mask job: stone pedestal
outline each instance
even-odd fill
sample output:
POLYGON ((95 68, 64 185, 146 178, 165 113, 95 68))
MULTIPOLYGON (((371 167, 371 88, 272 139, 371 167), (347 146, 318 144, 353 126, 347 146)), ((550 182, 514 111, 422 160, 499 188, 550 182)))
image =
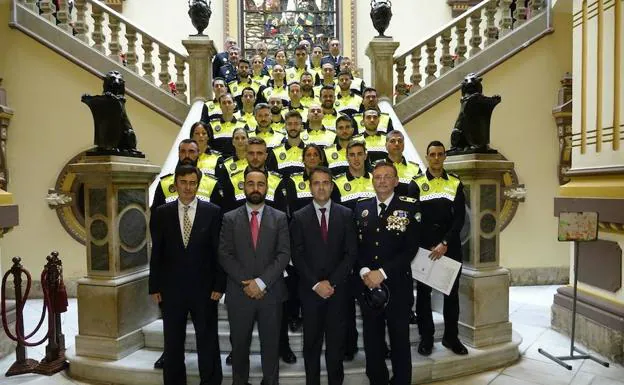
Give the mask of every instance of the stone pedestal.
POLYGON ((371 62, 371 81, 372 87, 376 88, 379 98, 383 97, 393 101, 394 87, 393 64, 393 56, 400 43, 390 38, 384 38, 374 37, 366 49, 366 54, 369 58, 371 62))
POLYGON ((189 39, 182 40, 182 43, 187 50, 189 55, 188 59, 189 65, 189 76, 190 100, 191 104, 198 100, 206 101, 212 99, 212 61, 217 52, 213 41, 207 36, 189 36, 189 39))
POLYGON ((464 262, 459 290, 460 306, 460 317, 459 332, 462 340, 474 347, 479 347, 511 341, 512 334, 511 325, 508 318, 509 310, 509 271, 499 265, 499 239, 500 223, 499 219, 501 196, 501 175, 513 169, 513 162, 506 160, 500 154, 472 154, 449 156, 445 163, 445 169, 459 175, 465 187, 468 226, 470 232, 463 244, 463 252, 464 262))
POLYGON ((87 277, 77 283, 79 333, 76 337, 76 354, 111 359, 119 359, 143 347, 144 343, 141 328, 157 318, 158 310, 148 294, 148 284, 150 247, 148 233, 148 187, 160 168, 148 163, 145 159, 113 156, 90 156, 84 162, 70 165, 70 169, 84 182, 85 200, 85 220, 87 255, 87 277))

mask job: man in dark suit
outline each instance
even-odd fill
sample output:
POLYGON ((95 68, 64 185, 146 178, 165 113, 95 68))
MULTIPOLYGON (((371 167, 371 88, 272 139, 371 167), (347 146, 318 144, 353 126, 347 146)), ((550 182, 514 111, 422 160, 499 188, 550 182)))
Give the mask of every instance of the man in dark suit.
POLYGON ((220 68, 228 63, 229 55, 229 49, 238 45, 235 39, 231 37, 228 37, 225 42, 224 51, 219 53, 214 57, 212 65, 213 79, 219 77, 220 72, 220 68))
POLYGON ((334 67, 336 75, 340 69, 340 64, 343 58, 341 54, 341 45, 339 39, 332 39, 329 43, 329 54, 325 56, 321 60, 321 66, 326 63, 331 63, 334 67))
POLYGON ((190 311, 195 330, 201 384, 212 385, 220 385, 222 381, 222 373, 217 328, 217 305, 225 287, 225 276, 217 261, 218 237, 221 221, 220 209, 214 204, 198 200, 196 194, 202 175, 199 169, 191 165, 180 165, 175 172, 175 186, 179 196, 177 200, 160 206, 154 214, 152 230, 152 254, 150 263, 149 292, 158 303, 162 302, 164 333, 164 349, 167 353, 163 375, 165 385, 186 385, 186 375, 184 359, 184 343, 186 335, 187 316, 190 311))
POLYGON ((314 201, 295 212, 291 224, 293 251, 293 260, 299 274, 299 291, 303 309, 304 343, 303 349, 306 375, 306 385, 320 385, 320 358, 324 336, 326 347, 326 363, 329 385, 342 385, 344 377, 343 362, 345 351, 346 313, 349 297, 348 277, 357 256, 357 243, 352 211, 344 206, 331 202, 330 198, 333 188, 332 173, 327 167, 317 167, 310 172, 310 190, 314 201))
POLYGON ((288 298, 287 290, 283 277, 283 272, 290 258, 290 241, 286 214, 264 204, 268 186, 266 170, 247 168, 244 177, 244 190, 246 198, 246 204, 229 212, 224 216, 219 247, 219 260, 227 275, 226 303, 231 334, 233 385, 247 385, 249 377, 249 353, 254 322, 258 321, 263 376, 262 385, 277 385, 279 372, 279 340, 283 303, 288 298))
POLYGON ((364 335, 364 346, 366 357, 366 372, 371 385, 385 385, 389 383, 396 385, 411 385, 412 366, 409 333, 409 322, 412 291, 412 278, 410 264, 417 251, 419 240, 421 215, 417 200, 409 197, 395 195, 394 189, 398 184, 398 177, 396 169, 392 163, 381 161, 376 163, 372 172, 375 197, 358 202, 355 210, 359 239, 357 266, 361 280, 361 293, 360 300, 363 319, 364 335), (375 308, 369 305, 366 300, 367 290, 379 288, 385 289, 389 294, 385 308, 375 308), (390 341, 393 378, 389 380, 389 373, 385 361, 385 335, 386 323, 390 341))

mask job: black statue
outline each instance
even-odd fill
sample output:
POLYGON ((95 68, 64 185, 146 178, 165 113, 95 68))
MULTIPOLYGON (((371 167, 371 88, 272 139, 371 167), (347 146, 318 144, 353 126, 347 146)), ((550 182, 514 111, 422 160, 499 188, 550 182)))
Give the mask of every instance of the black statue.
POLYGON ((91 150, 87 152, 87 155, 116 155, 138 157, 144 157, 144 154, 136 149, 137 142, 135 133, 127 116, 125 108, 125 82, 121 74, 116 71, 109 71, 103 79, 103 95, 93 95, 84 94, 81 99, 82 102, 88 105, 92 113, 94 121, 94 141, 95 147, 91 150))
POLYGON ((388 37, 383 34, 387 28, 392 17, 391 4, 390 0, 371 0, 371 10, 370 14, 373 24, 374 28, 378 31, 379 35, 376 37, 388 37))
POLYGON ((501 96, 495 95, 489 97, 483 95, 482 78, 473 73, 469 73, 464 79, 461 85, 462 95, 460 112, 451 135, 451 147, 447 154, 452 155, 474 153, 498 153, 495 149, 490 148, 489 144, 490 140, 490 128, 491 116, 494 109, 501 101, 501 96))
POLYGON ((203 31, 207 28, 212 12, 210 7, 212 3, 207 3, 206 0, 189 0, 189 9, 188 14, 190 17, 193 25, 196 29, 198 33, 194 36, 203 36, 203 31))

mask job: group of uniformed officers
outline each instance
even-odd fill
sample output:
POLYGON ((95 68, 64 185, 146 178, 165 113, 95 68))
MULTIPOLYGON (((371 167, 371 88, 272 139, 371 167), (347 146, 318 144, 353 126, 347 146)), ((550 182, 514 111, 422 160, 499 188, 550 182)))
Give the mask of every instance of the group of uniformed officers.
MULTIPOLYGON (((429 356, 433 348, 434 326, 431 311, 430 286, 416 283, 416 313, 413 309, 414 299, 410 263, 419 247, 431 250, 430 258, 437 259, 444 255, 462 262, 460 234, 465 214, 463 187, 458 177, 444 171, 445 149, 440 141, 431 142, 426 149, 427 169, 423 173, 417 164, 404 158, 404 133, 393 129, 390 117, 379 109, 376 89, 367 87, 359 78, 355 89, 348 59, 335 55, 320 66, 320 72, 310 67, 309 47, 303 44, 295 47, 293 67, 286 67, 276 61, 269 67, 259 54, 250 61, 238 57, 238 48, 231 46, 218 74, 213 81, 214 99, 205 104, 200 121, 192 125, 188 138, 179 143, 177 169, 184 166, 196 167, 199 171, 195 198, 219 205, 222 214, 250 203, 250 198, 245 186, 250 170, 262 170, 266 177, 265 204, 286 214, 295 239, 305 238, 308 226, 295 226, 295 218, 308 207, 327 207, 329 219, 335 203, 346 207, 353 219, 346 227, 354 237, 340 237, 342 262, 331 267, 344 270, 338 282, 331 281, 333 271, 324 271, 323 277, 310 277, 309 269, 300 254, 321 256, 322 250, 301 250, 315 243, 300 242, 297 259, 293 243, 293 257, 283 271, 288 291, 288 300, 284 302, 279 340, 279 357, 290 365, 298 359, 289 347, 288 330, 295 332, 303 327, 306 380, 309 385, 319 385, 319 362, 324 334, 329 384, 341 384, 343 380, 342 361, 351 361, 358 352, 355 303, 359 303, 363 320, 366 372, 371 384, 411 384, 411 362, 409 323, 417 324, 420 333, 419 354, 429 356), (391 359, 393 378, 389 378, 385 359, 391 359), (319 318, 318 306, 326 306, 326 319, 319 318), (314 283, 313 287, 302 289, 302 282, 314 283), (390 344, 386 344, 386 326, 390 344), (322 181, 331 185, 320 188, 322 181)), ((467 354, 467 350, 458 338, 458 278, 450 294, 444 298, 444 333, 442 344, 457 354, 467 354)), ((158 208, 179 198, 178 172, 161 177, 151 209, 153 218, 158 208)), ((326 243, 332 239, 332 220, 327 225, 324 209, 317 222, 326 243)), ((167 338, 165 334, 165 350, 154 367, 167 369, 167 338)), ((214 287, 210 301, 218 301, 226 289, 214 287)), ((202 383, 221 383, 221 377, 216 381, 202 377, 202 383)), ((225 363, 232 364, 231 354, 225 363)), ((153 233, 157 224, 150 223, 153 233)))

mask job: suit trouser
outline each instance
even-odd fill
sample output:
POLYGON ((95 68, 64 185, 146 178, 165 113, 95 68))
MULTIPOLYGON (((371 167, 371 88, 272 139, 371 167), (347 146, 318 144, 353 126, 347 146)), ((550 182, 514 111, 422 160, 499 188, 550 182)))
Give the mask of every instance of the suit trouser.
POLYGON ((218 335, 218 329, 217 302, 207 298, 200 300, 185 299, 181 296, 172 297, 164 295, 163 304, 164 350, 167 354, 164 364, 163 376, 165 385, 186 385, 186 371, 184 359, 184 345, 186 334, 187 317, 189 312, 195 329, 199 372, 202 385, 220 385, 222 381, 222 371, 218 335))
POLYGON ((299 278, 297 273, 293 266, 288 265, 286 269, 289 277, 285 277, 285 281, 288 291, 289 296, 288 300, 284 302, 280 332, 280 353, 284 353, 285 350, 290 349, 288 333, 288 324, 289 320, 299 317, 299 311, 301 307, 301 303, 299 298, 298 287, 299 278))
POLYGON ((387 385, 389 381, 389 372, 385 360, 385 347, 386 323, 392 353, 391 358, 393 373, 393 385, 411 385, 412 370, 409 325, 409 314, 411 310, 408 298, 402 298, 398 301, 394 299, 392 294, 386 309, 379 311, 371 310, 368 306, 362 305, 364 347, 366 356, 366 373, 371 385, 387 385))
POLYGON ((360 277, 354 271, 348 276, 347 280, 349 287, 348 298, 346 306, 346 315, 345 313, 346 321, 345 344, 345 353, 355 353, 358 348, 358 333, 356 323, 356 303, 357 291, 360 284, 360 277))
MULTIPOLYGON (((432 288, 418 281, 417 286, 416 305, 417 321, 420 335, 422 340, 433 343, 435 329, 432 315, 431 304, 431 294, 432 288)), ((443 311, 444 321, 444 334, 443 338, 452 341, 458 338, 459 305, 458 292, 459 282, 461 275, 461 269, 448 296, 444 295, 443 311)))
POLYGON ((303 349, 306 377, 306 385, 320 385, 320 360, 324 338, 326 347, 325 356, 329 385, 342 385, 344 378, 343 362, 345 351, 345 344, 344 333, 346 329, 346 308, 350 295, 345 286, 341 292, 337 290, 333 296, 326 300, 313 298, 318 295, 310 290, 312 294, 308 294, 306 299, 302 294, 303 316, 303 334, 304 342, 303 349))
POLYGON ((257 320, 260 341, 263 378, 263 385, 277 385, 279 373, 279 337, 283 307, 283 303, 265 303, 265 300, 256 300, 248 299, 243 303, 236 301, 226 301, 228 313, 228 319, 230 326, 230 337, 232 345, 232 361, 233 385, 247 385, 249 378, 249 371, 250 367, 249 356, 254 324, 257 320))

